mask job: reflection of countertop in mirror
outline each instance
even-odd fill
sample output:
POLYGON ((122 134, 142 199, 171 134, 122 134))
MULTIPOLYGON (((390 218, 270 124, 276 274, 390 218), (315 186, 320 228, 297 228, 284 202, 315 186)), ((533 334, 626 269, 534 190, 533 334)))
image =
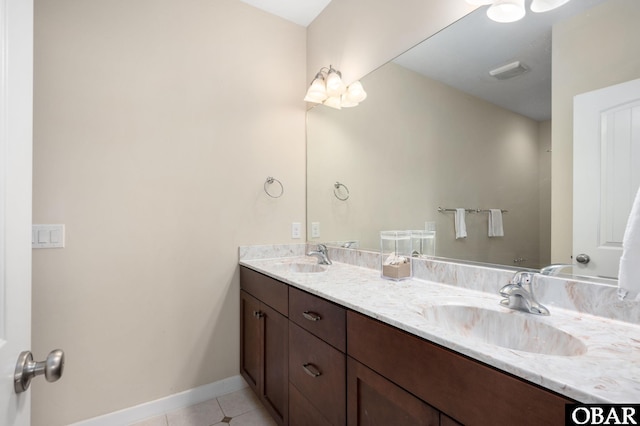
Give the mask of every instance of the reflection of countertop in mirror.
MULTIPOLYGON (((371 268, 375 263, 375 257, 353 250, 347 252, 353 257, 370 264, 368 268, 336 261, 324 271, 301 273, 290 267, 292 263, 307 263, 315 260, 304 256, 305 246, 273 250, 273 246, 262 247, 270 254, 262 253, 259 247, 240 248, 240 264, 306 291, 337 303, 487 364, 584 403, 608 402, 617 403, 640 402, 640 325, 596 316, 547 304, 552 314, 547 317, 513 311, 499 305, 498 291, 509 271, 496 271, 493 276, 500 282, 480 284, 481 291, 414 278, 398 282, 382 279, 378 269, 371 268), (451 305, 468 307, 477 312, 491 312, 504 319, 495 330, 506 335, 513 333, 513 339, 501 339, 500 347, 477 335, 467 336, 451 331, 459 323, 463 328, 474 322, 473 314, 466 318, 441 317, 442 312, 464 312, 466 308, 441 309, 451 305), (529 339, 543 339, 542 352, 561 353, 583 353, 579 355, 550 355, 507 348, 511 341, 522 341, 522 334, 510 330, 518 326, 522 327, 523 321, 558 332, 547 335, 542 332, 537 336, 525 336, 529 339), (582 344, 572 339, 563 339, 571 336, 578 339, 582 344), (495 292, 487 292, 486 288, 496 288, 495 292)), ((539 296, 540 303, 550 303, 539 296)))

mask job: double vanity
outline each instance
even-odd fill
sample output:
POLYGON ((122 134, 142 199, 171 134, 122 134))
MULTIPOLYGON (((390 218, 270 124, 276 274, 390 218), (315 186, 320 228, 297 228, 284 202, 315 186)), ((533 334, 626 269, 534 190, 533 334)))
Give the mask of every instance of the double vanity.
POLYGON ((241 247, 241 372, 278 424, 305 425, 384 424, 563 424, 566 403, 640 403, 640 327, 638 302, 619 301, 614 286, 539 276, 534 283, 537 299, 551 311, 549 316, 535 315, 503 307, 498 292, 513 276, 513 271, 433 260, 414 260, 414 279, 395 282, 380 278, 378 253, 346 249, 329 248, 332 265, 320 265, 315 257, 304 256, 310 247, 302 245, 241 247))

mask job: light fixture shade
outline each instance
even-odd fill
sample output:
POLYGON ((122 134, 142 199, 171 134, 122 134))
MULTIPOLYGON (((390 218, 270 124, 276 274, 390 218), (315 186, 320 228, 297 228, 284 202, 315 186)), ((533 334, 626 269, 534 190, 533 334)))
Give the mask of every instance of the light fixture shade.
POLYGON ((467 3, 478 6, 491 4, 494 1, 492 0, 466 0, 467 3))
POLYGON ((348 88, 346 92, 341 96, 341 107, 344 108, 354 107, 360 104, 350 99, 349 100, 348 93, 348 88))
POLYGON ((367 94, 364 90, 362 85, 359 80, 349 85, 346 93, 344 97, 346 97, 348 101, 357 104, 361 102, 367 98, 367 94))
POLYGON ((339 97, 346 91, 346 87, 341 78, 340 72, 330 67, 326 80, 326 90, 329 97, 339 97))
POLYGON ((337 109, 341 109, 342 104, 341 103, 341 97, 339 96, 331 96, 326 99, 323 104, 329 107, 337 109))
POLYGON ((313 103, 321 103, 328 98, 325 82, 322 76, 318 75, 313 81, 310 86, 308 90, 304 99, 305 101, 313 103))
POLYGON ((549 11, 561 6, 569 2, 571 0, 533 0, 530 7, 532 12, 540 13, 549 11))
POLYGON ((525 16, 526 12, 524 4, 524 0, 495 0, 492 6, 487 11, 488 17, 494 21, 503 23, 514 22, 521 19, 525 16))

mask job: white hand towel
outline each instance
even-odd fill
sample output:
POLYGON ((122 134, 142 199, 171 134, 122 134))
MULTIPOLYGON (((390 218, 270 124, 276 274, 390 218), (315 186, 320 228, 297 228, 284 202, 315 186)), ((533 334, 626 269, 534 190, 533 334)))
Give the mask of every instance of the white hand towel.
POLYGON ((504 237, 503 223, 502 212, 500 209, 490 209, 488 219, 488 237, 504 237))
POLYGON ((456 239, 461 239, 467 237, 465 217, 466 212, 464 208, 456 208, 455 217, 455 227, 456 239))
POLYGON ((640 298, 640 187, 636 196, 628 219, 623 238, 623 251, 620 260, 618 280, 619 288, 623 290, 638 293, 638 298, 640 298))

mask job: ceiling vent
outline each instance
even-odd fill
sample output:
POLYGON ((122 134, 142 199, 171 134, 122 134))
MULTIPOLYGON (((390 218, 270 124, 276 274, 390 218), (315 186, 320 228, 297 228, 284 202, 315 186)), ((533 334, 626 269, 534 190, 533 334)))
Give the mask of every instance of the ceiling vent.
POLYGON ((491 76, 499 80, 506 80, 517 76, 525 73, 530 70, 528 67, 519 61, 515 61, 492 70, 489 73, 491 76))

